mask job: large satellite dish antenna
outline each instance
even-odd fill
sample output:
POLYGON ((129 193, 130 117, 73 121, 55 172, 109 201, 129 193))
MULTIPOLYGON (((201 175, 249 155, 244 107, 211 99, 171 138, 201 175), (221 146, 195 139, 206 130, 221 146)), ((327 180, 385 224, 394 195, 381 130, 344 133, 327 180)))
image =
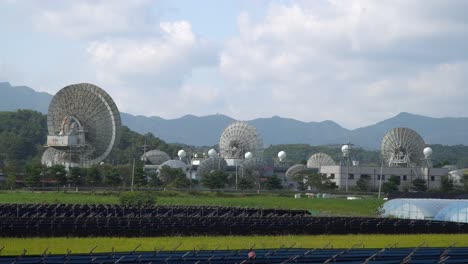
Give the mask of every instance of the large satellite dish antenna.
POLYGON ((420 163, 424 158, 423 150, 425 146, 425 143, 421 136, 415 131, 408 128, 393 128, 383 138, 381 144, 381 154, 384 161, 390 167, 412 167, 420 163))
POLYGON ((256 128, 244 122, 237 122, 228 126, 223 132, 221 136, 219 145, 221 158, 229 159, 243 159, 246 152, 251 152, 254 157, 263 157, 263 143, 262 139, 256 129, 256 128))
POLYGON ((328 155, 323 153, 317 153, 315 154, 314 154, 308 159, 307 164, 307 168, 315 168, 319 169, 323 166, 329 166, 336 165, 335 161, 328 155))
POLYGON ((289 179, 294 179, 295 176, 301 174, 305 174, 307 171, 307 166, 302 164, 296 164, 287 169, 285 176, 289 179))
POLYGON ((241 170, 244 172, 256 173, 260 175, 261 176, 265 172, 266 168, 268 165, 266 161, 262 158, 251 157, 253 158, 245 159, 243 162, 241 166, 241 170))
MULTIPOLYGON (((94 85, 85 83, 80 83, 67 86, 59 91, 53 98, 48 111, 47 121, 48 129, 47 146, 56 150, 67 154, 69 167, 72 165, 85 167, 101 163, 108 156, 114 146, 119 142, 121 121, 119 110, 110 96, 102 89, 94 85)), ((53 154, 59 156, 63 154, 53 154)))
POLYGON ((159 165, 169 160, 171 160, 170 156, 165 152, 158 150, 151 150, 146 152, 141 156, 141 160, 145 162, 146 163, 153 165, 159 165))
POLYGON ((199 165, 197 169, 197 174, 199 177, 203 177, 212 172, 217 170, 222 171, 226 171, 227 167, 228 166, 226 161, 222 158, 218 157, 212 157, 202 161, 199 165))

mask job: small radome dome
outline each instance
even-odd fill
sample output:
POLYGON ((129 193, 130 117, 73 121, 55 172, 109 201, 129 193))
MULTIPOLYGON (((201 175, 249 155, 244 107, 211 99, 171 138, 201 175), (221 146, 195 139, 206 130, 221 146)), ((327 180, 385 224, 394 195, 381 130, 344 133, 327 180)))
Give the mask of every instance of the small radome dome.
POLYGON ((181 160, 182 159, 186 157, 186 152, 183 150, 179 150, 178 152, 178 156, 181 160))
POLYGON ((430 157, 433 153, 433 151, 430 147, 426 147, 425 149, 424 147, 423 153, 426 158, 430 157))
POLYGON ((350 151, 350 146, 346 144, 347 145, 343 145, 341 149, 342 153, 345 155, 347 155, 350 151))
POLYGON ((287 156, 285 151, 281 151, 278 153, 278 157, 280 161, 283 161, 286 157, 287 156))
POLYGON ((247 152, 248 153, 245 153, 244 157, 246 158, 244 159, 249 159, 253 158, 253 154, 251 152, 247 152))
POLYGON ((217 156, 217 153, 215 149, 210 149, 208 152, 208 156, 211 158, 213 158, 217 156))

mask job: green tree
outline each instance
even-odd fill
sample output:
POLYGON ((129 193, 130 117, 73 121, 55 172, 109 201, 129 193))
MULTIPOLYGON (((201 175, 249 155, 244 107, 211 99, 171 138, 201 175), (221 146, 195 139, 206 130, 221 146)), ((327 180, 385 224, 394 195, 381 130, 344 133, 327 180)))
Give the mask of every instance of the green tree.
POLYGON ((105 179, 104 183, 107 185, 114 187, 114 188, 119 186, 122 182, 122 180, 118 172, 115 168, 110 169, 112 170, 107 170, 106 172, 105 179))
POLYGON ((453 191, 454 187, 454 183, 452 179, 447 175, 441 178, 441 191, 444 192, 449 192, 453 191))
POLYGON ((170 184, 174 181, 179 177, 179 182, 183 178, 178 176, 184 176, 182 177, 186 178, 186 176, 182 169, 178 168, 172 168, 168 166, 162 166, 162 168, 160 168, 159 175, 159 177, 164 186, 170 185, 170 184))
POLYGON ((7 174, 7 178, 6 183, 7 188, 11 189, 11 190, 15 189, 17 177, 16 174, 12 173, 8 173, 10 174, 7 174))
POLYGON ((326 175, 318 173, 312 173, 307 176, 306 177, 306 183, 307 185, 320 191, 324 191, 336 189, 337 187, 336 183, 332 182, 326 175))
POLYGON ((227 181, 228 176, 225 172, 218 170, 214 170, 209 173, 206 173, 201 180, 203 185, 211 190, 216 189, 223 189, 227 181))
POLYGON ((71 182, 74 186, 79 186, 83 184, 83 182, 82 169, 78 167, 72 167, 69 172, 70 177, 69 178, 71 182))
POLYGON ((238 189, 239 189, 243 191, 245 190, 252 189, 255 187, 254 182, 251 178, 245 177, 243 177, 239 179, 238 184, 238 189))
POLYGON ((369 191, 370 177, 366 175, 361 175, 360 179, 356 182, 356 184, 359 190, 362 191, 369 191))
POLYGON ((427 185, 425 180, 421 178, 416 178, 418 179, 413 180, 412 184, 413 190, 417 191, 421 191, 423 192, 427 190, 427 185))
POLYGON ((49 172, 47 172, 51 177, 57 181, 58 186, 62 186, 67 184, 67 179, 66 175, 67 173, 64 165, 55 165, 50 167, 46 170, 49 172))
POLYGON ((149 172, 148 175, 149 180, 148 184, 153 187, 161 187, 162 185, 162 183, 158 176, 158 174, 156 172, 152 171, 153 172, 149 172))
POLYGON ((186 177, 185 173, 183 173, 181 169, 177 169, 180 170, 180 173, 176 175, 174 180, 169 184, 170 187, 177 188, 188 188, 190 185, 190 180, 186 177))
POLYGON ((25 180, 26 186, 31 187, 35 187, 40 186, 41 182, 41 177, 43 172, 43 168, 42 164, 38 163, 30 163, 26 168, 26 176, 25 180))
POLYGON ((393 175, 388 179, 388 181, 383 184, 382 185, 382 191, 386 193, 395 192, 393 191, 398 191, 400 183, 400 177, 393 175))
POLYGON ((86 170, 85 175, 85 181, 88 186, 92 186, 99 185, 102 181, 101 170, 100 172, 99 168, 95 165, 86 170))
POLYGON ((124 164, 122 165, 115 165, 114 168, 119 172, 120 178, 121 176, 123 186, 129 186, 131 185, 131 181, 132 169, 133 169, 131 164, 124 164))
POLYGON ((305 179, 307 175, 307 173, 296 173, 291 179, 297 183, 297 189, 301 191, 303 191, 307 190, 307 184, 304 182, 308 182, 305 179))
POLYGON ((269 190, 274 190, 281 189, 283 188, 281 180, 275 175, 271 176, 273 177, 268 177, 265 183, 265 187, 269 190))
POLYGON ((138 187, 146 186, 148 183, 147 177, 146 176, 144 172, 143 166, 136 166, 135 170, 134 179, 134 185, 138 187))
POLYGON ((297 190, 302 191, 303 191, 307 190, 307 186, 304 182, 298 181, 297 184, 297 190))

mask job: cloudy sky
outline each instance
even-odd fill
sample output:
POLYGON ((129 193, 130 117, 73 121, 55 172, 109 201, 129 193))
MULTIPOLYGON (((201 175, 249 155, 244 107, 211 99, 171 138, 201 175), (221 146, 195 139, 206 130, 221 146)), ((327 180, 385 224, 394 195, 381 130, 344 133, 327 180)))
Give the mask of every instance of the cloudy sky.
POLYGON ((26 85, 38 90, 52 93, 69 84, 81 82, 93 83, 105 89, 115 100, 121 111, 133 114, 174 118, 187 114, 202 115, 220 113, 242 120, 278 115, 306 121, 333 120, 348 128, 354 128, 374 123, 403 111, 436 117, 453 116, 468 116, 468 85, 468 1, 398 0, 342 0, 315 1, 217 0, 206 1, 170 0, 64 1, 0 0, 0 81, 8 81, 13 85, 26 85))

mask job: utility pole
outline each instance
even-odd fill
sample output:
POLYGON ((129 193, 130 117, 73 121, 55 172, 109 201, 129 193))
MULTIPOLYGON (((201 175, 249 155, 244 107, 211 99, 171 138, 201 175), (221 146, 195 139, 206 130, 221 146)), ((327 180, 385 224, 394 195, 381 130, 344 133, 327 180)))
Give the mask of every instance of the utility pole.
POLYGON ((380 200, 381 196, 381 192, 382 182, 383 174, 382 176, 383 170, 383 157, 381 160, 381 167, 379 181, 379 186, 378 197, 380 200))
POLYGON ((135 191, 134 190, 134 182, 135 166, 135 158, 133 161, 132 173, 131 182, 131 192, 135 191))

